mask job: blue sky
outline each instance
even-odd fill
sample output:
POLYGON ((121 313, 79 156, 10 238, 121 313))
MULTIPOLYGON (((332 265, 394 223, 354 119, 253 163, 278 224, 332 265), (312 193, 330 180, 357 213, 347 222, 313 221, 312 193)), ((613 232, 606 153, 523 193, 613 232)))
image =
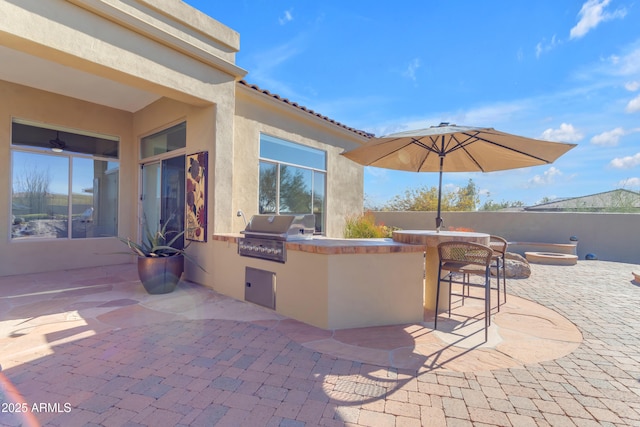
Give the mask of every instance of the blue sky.
MULTIPOLYGON (((249 72, 245 80, 355 128, 381 135, 404 130, 424 128, 446 122, 469 126, 482 126, 534 138, 579 144, 552 165, 493 173, 446 173, 442 181, 446 189, 454 189, 472 178, 481 191, 481 201, 519 201, 533 205, 544 197, 574 197, 622 188, 640 191, 640 5, 632 1, 615 0, 561 1, 554 0, 520 1, 415 1, 393 2, 337 1, 307 2, 289 0, 220 2, 189 0, 185 1, 240 33, 241 48, 235 62, 249 72)), ((374 168, 365 168, 365 193, 370 203, 379 204, 404 191, 422 185, 437 186, 437 174, 401 172, 374 168)))

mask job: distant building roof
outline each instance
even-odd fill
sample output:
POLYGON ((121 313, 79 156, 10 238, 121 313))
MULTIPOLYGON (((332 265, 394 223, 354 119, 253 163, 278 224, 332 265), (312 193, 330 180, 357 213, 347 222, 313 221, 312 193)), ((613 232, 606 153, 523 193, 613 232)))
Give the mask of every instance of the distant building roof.
POLYGON ((577 197, 557 199, 544 203, 523 208, 526 211, 566 211, 581 212, 616 211, 640 211, 640 193, 623 189, 618 189, 610 191, 577 197))

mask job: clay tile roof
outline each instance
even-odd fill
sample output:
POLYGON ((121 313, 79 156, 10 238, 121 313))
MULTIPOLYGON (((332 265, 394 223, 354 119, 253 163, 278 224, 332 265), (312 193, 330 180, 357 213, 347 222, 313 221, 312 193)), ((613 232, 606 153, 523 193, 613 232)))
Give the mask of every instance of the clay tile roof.
POLYGON ((238 83, 248 87, 272 98, 290 105, 312 115, 313 115, 330 123, 367 138, 371 138, 375 136, 374 134, 370 133, 347 126, 343 124, 318 113, 286 98, 284 98, 276 94, 273 94, 267 90, 261 88, 254 84, 250 84, 244 80, 240 80, 238 83))

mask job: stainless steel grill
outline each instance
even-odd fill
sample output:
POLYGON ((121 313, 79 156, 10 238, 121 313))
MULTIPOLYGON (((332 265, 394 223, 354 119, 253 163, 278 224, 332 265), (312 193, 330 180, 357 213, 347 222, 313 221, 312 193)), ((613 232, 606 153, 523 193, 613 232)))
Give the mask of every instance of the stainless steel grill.
POLYGON ((252 257, 284 263, 286 259, 286 241, 311 239, 315 229, 315 218, 314 214, 296 215, 253 215, 243 232, 244 236, 238 240, 238 255, 252 257))

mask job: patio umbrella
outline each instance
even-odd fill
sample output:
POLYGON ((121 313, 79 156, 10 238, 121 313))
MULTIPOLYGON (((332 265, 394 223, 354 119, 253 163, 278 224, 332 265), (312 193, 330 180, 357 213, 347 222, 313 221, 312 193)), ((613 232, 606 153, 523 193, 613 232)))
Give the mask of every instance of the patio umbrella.
POLYGON ((367 144, 350 151, 341 154, 362 165, 398 170, 420 172, 439 172, 438 204, 436 222, 438 232, 442 224, 441 211, 442 172, 489 172, 527 167, 551 163, 577 145, 571 144, 537 140, 502 132, 489 128, 457 126, 442 122, 440 125, 424 129, 402 132, 371 139, 367 144))

